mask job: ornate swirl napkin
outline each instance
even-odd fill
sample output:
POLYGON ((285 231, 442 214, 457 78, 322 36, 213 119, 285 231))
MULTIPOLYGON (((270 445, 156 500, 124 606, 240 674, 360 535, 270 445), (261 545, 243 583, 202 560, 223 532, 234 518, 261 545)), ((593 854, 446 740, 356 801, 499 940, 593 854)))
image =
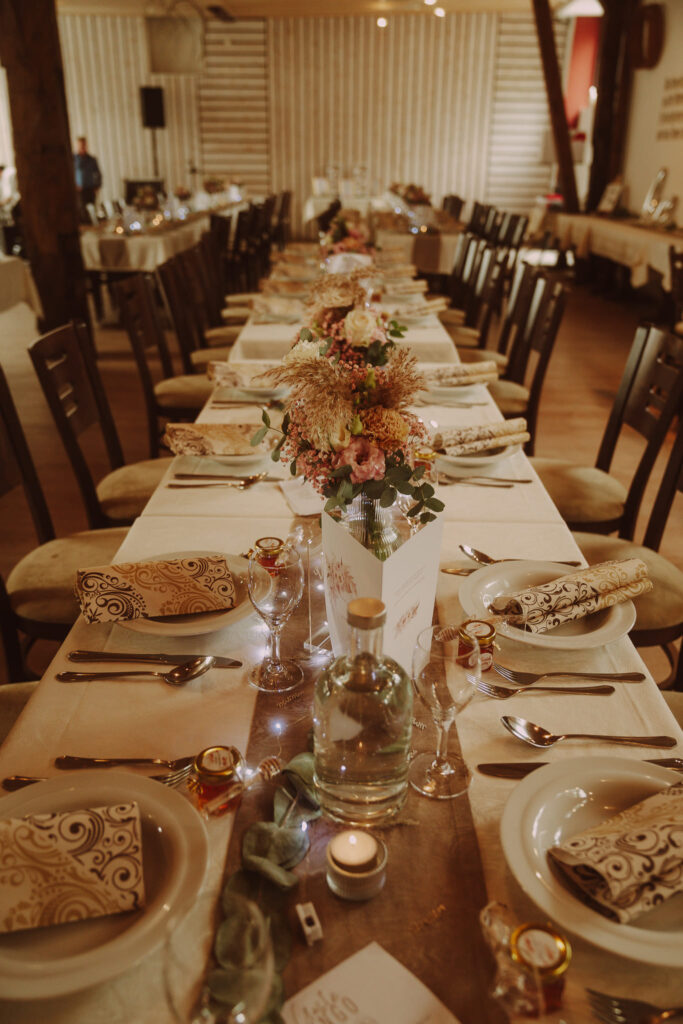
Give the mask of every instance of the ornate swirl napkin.
POLYGON ((527 588, 514 595, 501 595, 492 602, 490 609, 497 614, 509 616, 513 622, 516 618, 531 632, 542 632, 552 629, 564 622, 581 618, 598 611, 635 598, 652 590, 653 586, 647 575, 647 566, 642 560, 634 558, 616 561, 609 561, 570 573, 544 584, 527 588))
POLYGON ((261 454, 265 454, 266 449, 263 444, 253 447, 250 443, 256 429, 254 424, 195 423, 189 424, 182 424, 168 423, 162 442, 175 454, 182 454, 200 456, 240 455, 257 457, 261 454))
POLYGON ((442 428, 433 435, 431 445, 436 450, 443 450, 447 455, 458 456, 525 443, 530 436, 526 429, 526 421, 523 417, 500 422, 462 428, 442 428))
POLYGON ((205 555, 165 561, 128 563, 78 570, 75 590, 84 617, 88 623, 190 614, 229 609, 235 607, 235 585, 225 558, 219 555, 205 555))
POLYGON ((0 932, 12 932, 140 909, 145 905, 140 818, 138 803, 131 802, 114 806, 64 812, 40 814, 0 821, 0 932))
POLYGON ((424 375, 429 385, 444 386, 464 386, 477 382, 497 379, 499 368, 495 361, 491 360, 467 364, 462 363, 447 367, 442 367, 426 371, 424 375))
POLYGON ((402 319, 409 320, 424 317, 431 314, 435 314, 448 308, 448 302, 444 297, 427 299, 407 305, 395 305, 392 312, 396 316, 402 319))
POLYGON ((259 379, 261 374, 273 366, 278 365, 274 362, 268 363, 253 362, 248 364, 236 362, 210 361, 207 367, 207 375, 210 380, 214 380, 218 386, 240 387, 263 386, 263 381, 259 379))
POLYGON ((559 869, 575 894, 595 910, 622 923, 628 923, 674 895, 683 892, 683 782, 678 782, 634 805, 598 826, 584 831, 548 851, 551 864, 559 869))

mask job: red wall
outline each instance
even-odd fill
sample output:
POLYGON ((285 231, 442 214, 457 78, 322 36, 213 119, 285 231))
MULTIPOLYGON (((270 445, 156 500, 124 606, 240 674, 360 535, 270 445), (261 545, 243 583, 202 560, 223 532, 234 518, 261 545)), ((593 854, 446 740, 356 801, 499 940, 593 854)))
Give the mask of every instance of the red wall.
POLYGON ((589 99, 588 89, 593 82, 600 33, 601 19, 596 17, 584 17, 576 19, 565 99, 565 106, 568 123, 573 127, 581 109, 588 105, 589 99))

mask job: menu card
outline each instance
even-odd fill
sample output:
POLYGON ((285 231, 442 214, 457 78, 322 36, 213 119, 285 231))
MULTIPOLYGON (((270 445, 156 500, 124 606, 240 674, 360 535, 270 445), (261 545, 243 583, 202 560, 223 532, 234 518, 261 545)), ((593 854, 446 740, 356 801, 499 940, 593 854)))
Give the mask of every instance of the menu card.
POLYGON ((409 971, 374 941, 344 961, 291 998, 283 1006, 281 1014, 286 1024, 319 1024, 331 1020, 343 1020, 351 1024, 437 1024, 459 1024, 457 1018, 409 971))

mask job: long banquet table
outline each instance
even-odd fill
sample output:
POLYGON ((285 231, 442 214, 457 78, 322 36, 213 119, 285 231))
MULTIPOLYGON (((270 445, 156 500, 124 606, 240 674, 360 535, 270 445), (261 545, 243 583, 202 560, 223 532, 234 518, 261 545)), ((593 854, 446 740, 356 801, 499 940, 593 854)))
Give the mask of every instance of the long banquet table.
MULTIPOLYGON (((289 701, 258 694, 245 682, 248 668, 263 649, 264 629, 254 614, 206 637, 167 640, 105 625, 87 626, 79 619, 0 753, 0 774, 54 775, 53 758, 60 753, 83 754, 181 756, 214 743, 235 743, 253 764, 263 751, 296 754, 308 726, 311 671, 304 689, 289 701), (151 651, 197 652, 199 648, 214 654, 229 654, 245 661, 243 670, 214 670, 180 691, 156 682, 59 684, 54 675, 70 666, 65 653, 74 648, 151 651)), ((483 1024, 504 1019, 485 992, 489 972, 475 918, 487 899, 507 903, 521 922, 545 918, 516 883, 505 862, 499 836, 500 818, 515 782, 484 777, 474 770, 468 798, 457 817, 452 801, 440 805, 410 791, 404 815, 406 826, 387 833, 390 871, 385 891, 362 908, 327 895, 322 873, 323 851, 316 843, 302 866, 304 876, 297 899, 313 899, 321 915, 325 939, 309 951, 298 934, 284 980, 289 996, 374 937, 430 987, 465 1024, 483 1024)), ((610 699, 527 695, 502 703, 478 696, 458 718, 458 739, 467 762, 540 760, 569 763, 592 753, 633 759, 683 753, 683 736, 651 678, 642 685, 621 685, 610 699), (523 746, 505 732, 498 719, 505 712, 522 714, 555 730, 591 730, 598 720, 608 731, 675 734, 678 747, 663 752, 595 743, 563 744, 542 753, 523 746)), ((193 467, 187 457, 177 458, 118 553, 125 560, 188 550, 244 551, 261 535, 285 536, 296 522, 277 483, 263 482, 242 493, 221 487, 180 490, 167 487, 172 472, 193 467)), ((457 546, 466 541, 498 557, 569 559, 579 557, 574 541, 523 453, 505 461, 505 476, 534 479, 505 491, 455 485, 438 489, 445 503, 442 562, 464 561, 457 546)), ((14 1022, 163 1024, 171 1020, 162 995, 160 950, 156 950, 120 977, 71 996, 18 1003, 0 1003, 0 1019, 14 1022)), ((672 1005, 683 1004, 683 973, 621 958, 571 934, 574 956, 567 978, 564 1009, 543 1019, 552 1024, 581 1024, 591 1019, 583 991, 588 986, 672 1005)), ((546 651, 501 640, 501 660, 520 668, 621 671, 645 669, 628 638, 623 638, 606 646, 574 652, 546 651)), ((204 889, 217 890, 234 827, 227 863, 237 866, 240 833, 255 813, 268 814, 263 790, 255 803, 246 801, 234 822, 230 816, 209 822, 210 862, 204 889)), ((417 328, 406 336, 421 361, 452 361, 458 357, 436 318, 428 328, 417 328)), ((425 405, 415 410, 425 419, 465 425, 501 416, 482 387, 480 400, 487 406, 468 409, 425 405)), ((235 347, 234 358, 265 358, 249 347, 259 341, 273 352, 295 332, 276 325, 247 325, 235 347)), ((437 609, 440 621, 460 621, 459 577, 440 574, 437 609)), ((208 404, 200 417, 207 421, 259 421, 259 408, 220 410, 208 404)), ((416 730, 415 745, 433 750, 433 730, 416 730)), ((297 636, 284 630, 284 653, 300 653, 297 636)), ((287 468, 273 467, 270 472, 287 477, 287 468)))

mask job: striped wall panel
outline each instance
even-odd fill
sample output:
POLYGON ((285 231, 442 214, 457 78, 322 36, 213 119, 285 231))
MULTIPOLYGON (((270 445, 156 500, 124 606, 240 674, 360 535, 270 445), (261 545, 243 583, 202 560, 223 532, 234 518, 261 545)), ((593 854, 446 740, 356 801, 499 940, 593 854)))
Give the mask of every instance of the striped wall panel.
MULTIPOLYGON (((548 107, 534 20, 531 15, 514 14, 500 16, 496 43, 485 197, 487 201, 512 212, 528 213, 537 195, 547 192, 551 184, 551 165, 542 161, 545 137, 550 130, 548 107)), ((564 58, 564 47, 567 22, 555 20, 556 43, 561 65, 564 58)))
POLYGON ((207 24, 205 71, 199 82, 199 129, 201 140, 203 172, 228 177, 244 184, 251 195, 262 195, 270 189, 268 107, 268 79, 266 63, 266 22, 254 19, 225 24, 214 20, 207 24))
POLYGON ((178 184, 190 184, 189 166, 199 161, 196 78, 190 75, 153 75, 149 73, 144 22, 143 17, 83 16, 59 16, 59 24, 71 131, 74 139, 81 134, 86 134, 90 151, 97 156, 103 175, 102 199, 122 195, 123 178, 139 178, 153 176, 151 130, 142 128, 139 92, 140 86, 163 86, 167 128, 157 130, 160 174, 170 191, 178 184))
POLYGON ((13 165, 14 161, 13 155, 12 132, 9 108, 6 74, 3 68, 0 66, 0 164, 8 165, 13 165))
POLYGON ((294 195, 293 227, 300 229, 301 205, 310 192, 312 176, 323 174, 327 165, 334 162, 350 173, 355 164, 365 164, 374 191, 382 191, 394 180, 418 182, 439 200, 444 193, 455 192, 468 198, 482 198, 486 184, 488 157, 488 127, 494 79, 497 18, 494 14, 451 14, 442 19, 410 14, 392 17, 388 29, 378 30, 374 17, 282 19, 268 21, 268 62, 270 81, 271 166, 272 190, 293 189, 294 195))

